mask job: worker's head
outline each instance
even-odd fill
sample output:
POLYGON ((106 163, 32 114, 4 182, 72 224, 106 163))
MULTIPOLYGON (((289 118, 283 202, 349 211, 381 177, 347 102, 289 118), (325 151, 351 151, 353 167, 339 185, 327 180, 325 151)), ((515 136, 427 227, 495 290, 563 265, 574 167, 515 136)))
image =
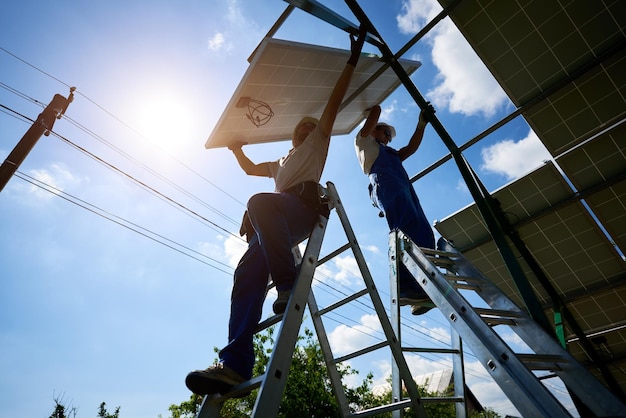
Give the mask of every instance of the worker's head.
POLYGON ((373 135, 375 139, 384 144, 391 142, 392 138, 396 136, 396 132, 394 127, 388 124, 383 122, 379 122, 376 126, 373 132, 373 135))
POLYGON ((294 148, 295 148, 302 144, 310 133, 312 132, 319 123, 318 119, 311 117, 303 117, 298 123, 294 129, 292 137, 292 144, 294 148))

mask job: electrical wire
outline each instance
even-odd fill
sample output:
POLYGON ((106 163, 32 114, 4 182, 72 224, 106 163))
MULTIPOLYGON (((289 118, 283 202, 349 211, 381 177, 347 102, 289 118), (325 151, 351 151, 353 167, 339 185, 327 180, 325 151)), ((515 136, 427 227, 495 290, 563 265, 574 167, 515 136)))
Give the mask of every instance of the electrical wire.
POLYGON ((163 245, 171 249, 227 274, 232 274, 233 270, 229 265, 199 252, 179 243, 165 237, 157 233, 109 212, 74 196, 18 170, 15 174, 15 176, 37 187, 63 199, 116 224, 126 228, 140 235, 163 245), (199 256, 230 269, 227 271, 203 260, 199 256))

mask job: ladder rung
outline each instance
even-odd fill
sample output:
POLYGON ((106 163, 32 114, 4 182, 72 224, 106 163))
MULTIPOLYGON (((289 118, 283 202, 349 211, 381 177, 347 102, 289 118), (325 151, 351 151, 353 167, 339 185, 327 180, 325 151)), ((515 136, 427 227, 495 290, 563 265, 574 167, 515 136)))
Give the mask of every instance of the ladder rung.
POLYGON ((435 403, 463 403, 464 399, 461 397, 421 397, 422 402, 435 403))
POLYGON ((333 359, 335 363, 340 363, 342 362, 376 350, 389 345, 389 341, 385 341, 378 343, 344 356, 333 359))
POLYGON ((379 415, 386 412, 390 412, 406 408, 411 406, 411 399, 406 399, 401 401, 389 404, 376 407, 369 409, 356 412, 349 415, 349 417, 363 417, 374 416, 379 415))
POLYGON ((484 321, 490 326, 501 325, 507 325, 514 326, 518 325, 515 319, 522 317, 521 313, 513 311, 504 310, 500 310, 485 308, 474 308, 474 311, 479 314, 484 321))
POLYGON ((460 354, 460 350, 456 349, 442 348, 429 348, 409 347, 402 347, 402 352, 421 353, 425 353, 448 354, 460 354))
POLYGON ((474 311, 483 316, 489 316, 509 318, 519 318, 523 317, 523 313, 521 312, 506 310, 502 310, 486 308, 474 308, 474 311))
POLYGON ((348 303, 357 299, 363 296, 368 293, 368 289, 366 288, 331 305, 330 305, 323 309, 320 309, 317 313, 318 316, 321 316, 348 303))
POLYGON ((259 387, 263 381, 265 374, 262 374, 240 384, 233 387, 228 393, 221 395, 216 395, 209 401, 214 402, 223 402, 228 399, 233 398, 245 396, 250 392, 255 389, 259 387))
POLYGON ((478 292, 482 289, 481 288, 479 285, 463 283, 460 283, 457 282, 452 284, 456 289, 460 289, 471 290, 478 292))
POLYGON ((284 314, 277 314, 279 315, 274 315, 266 319, 258 324, 255 333, 261 332, 262 331, 281 321, 283 317, 284 314))
POLYGON ((562 368, 558 365, 565 362, 563 357, 557 355, 539 354, 516 354, 516 357, 526 365, 529 369, 534 370, 559 370, 562 368))
POLYGON ((460 276, 453 274, 445 274, 445 277, 455 288, 460 289, 472 290, 478 292, 482 289, 478 284, 482 282, 481 279, 473 277, 460 276))
POLYGON ((449 281, 464 281, 468 283, 481 283, 483 279, 475 277, 463 276, 452 274, 445 274, 446 279, 449 281))
POLYGON ((423 253, 428 256, 432 256, 449 257, 447 258, 454 257, 458 257, 458 254, 453 252, 449 252, 443 251, 427 248, 419 247, 422 253, 423 253))
POLYGON ((434 265, 438 267, 443 267, 445 268, 454 266, 455 264, 453 260, 447 258, 429 257, 429 259, 433 265, 434 265))

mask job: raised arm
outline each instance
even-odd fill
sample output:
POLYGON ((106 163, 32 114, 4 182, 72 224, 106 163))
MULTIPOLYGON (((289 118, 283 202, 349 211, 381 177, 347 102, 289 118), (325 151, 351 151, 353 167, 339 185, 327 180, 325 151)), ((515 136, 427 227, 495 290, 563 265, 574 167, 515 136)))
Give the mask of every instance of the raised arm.
POLYGON ((351 55, 346 64, 343 71, 338 79, 320 119, 319 125, 322 131, 326 136, 330 135, 340 106, 346 93, 356 66, 358 62, 366 35, 366 31, 362 26, 359 31, 359 35, 357 39, 350 35, 351 45, 351 55))
POLYGON ((360 132, 360 137, 366 137, 372 133, 378 123, 379 118, 381 113, 381 109, 379 105, 374 105, 370 110, 367 118, 360 132))
POLYGON ((416 152, 420 145, 422 141, 425 128, 428 122, 428 114, 435 112, 432 106, 429 103, 426 109, 422 109, 419 115, 418 123, 414 132, 407 145, 398 150, 399 158, 403 161, 416 152))
POLYGON ((267 162, 256 164, 251 161, 244 153, 241 147, 247 143, 241 142, 237 142, 239 143, 232 144, 228 146, 228 149, 232 151, 236 158, 240 166, 246 174, 250 175, 267 177, 271 177, 269 166, 267 162))

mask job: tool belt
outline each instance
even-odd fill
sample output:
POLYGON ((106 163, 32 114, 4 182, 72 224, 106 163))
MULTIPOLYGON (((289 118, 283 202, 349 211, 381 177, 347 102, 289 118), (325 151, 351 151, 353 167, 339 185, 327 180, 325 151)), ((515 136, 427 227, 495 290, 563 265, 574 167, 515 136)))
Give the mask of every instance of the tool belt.
POLYGON ((249 243, 255 233, 255 231, 250 219, 248 215, 248 211, 246 210, 243 215, 243 216, 239 232, 241 237, 242 236, 246 235, 246 241, 249 243))
POLYGON ((293 186, 283 191, 286 193, 294 194, 300 197, 306 205, 316 210, 320 214, 328 218, 330 213, 330 209, 328 200, 323 195, 321 186, 317 183, 313 181, 306 181, 293 186))
MULTIPOLYGON (((328 200, 321 194, 321 187, 318 183, 311 181, 307 181, 296 185, 289 188, 284 191, 286 193, 294 194, 301 198, 306 205, 316 210, 320 214, 328 218, 330 213, 330 208, 328 200)), ((239 232, 241 236, 246 236, 246 241, 249 243, 255 231, 248 215, 248 211, 246 210, 243 215, 239 232)))

